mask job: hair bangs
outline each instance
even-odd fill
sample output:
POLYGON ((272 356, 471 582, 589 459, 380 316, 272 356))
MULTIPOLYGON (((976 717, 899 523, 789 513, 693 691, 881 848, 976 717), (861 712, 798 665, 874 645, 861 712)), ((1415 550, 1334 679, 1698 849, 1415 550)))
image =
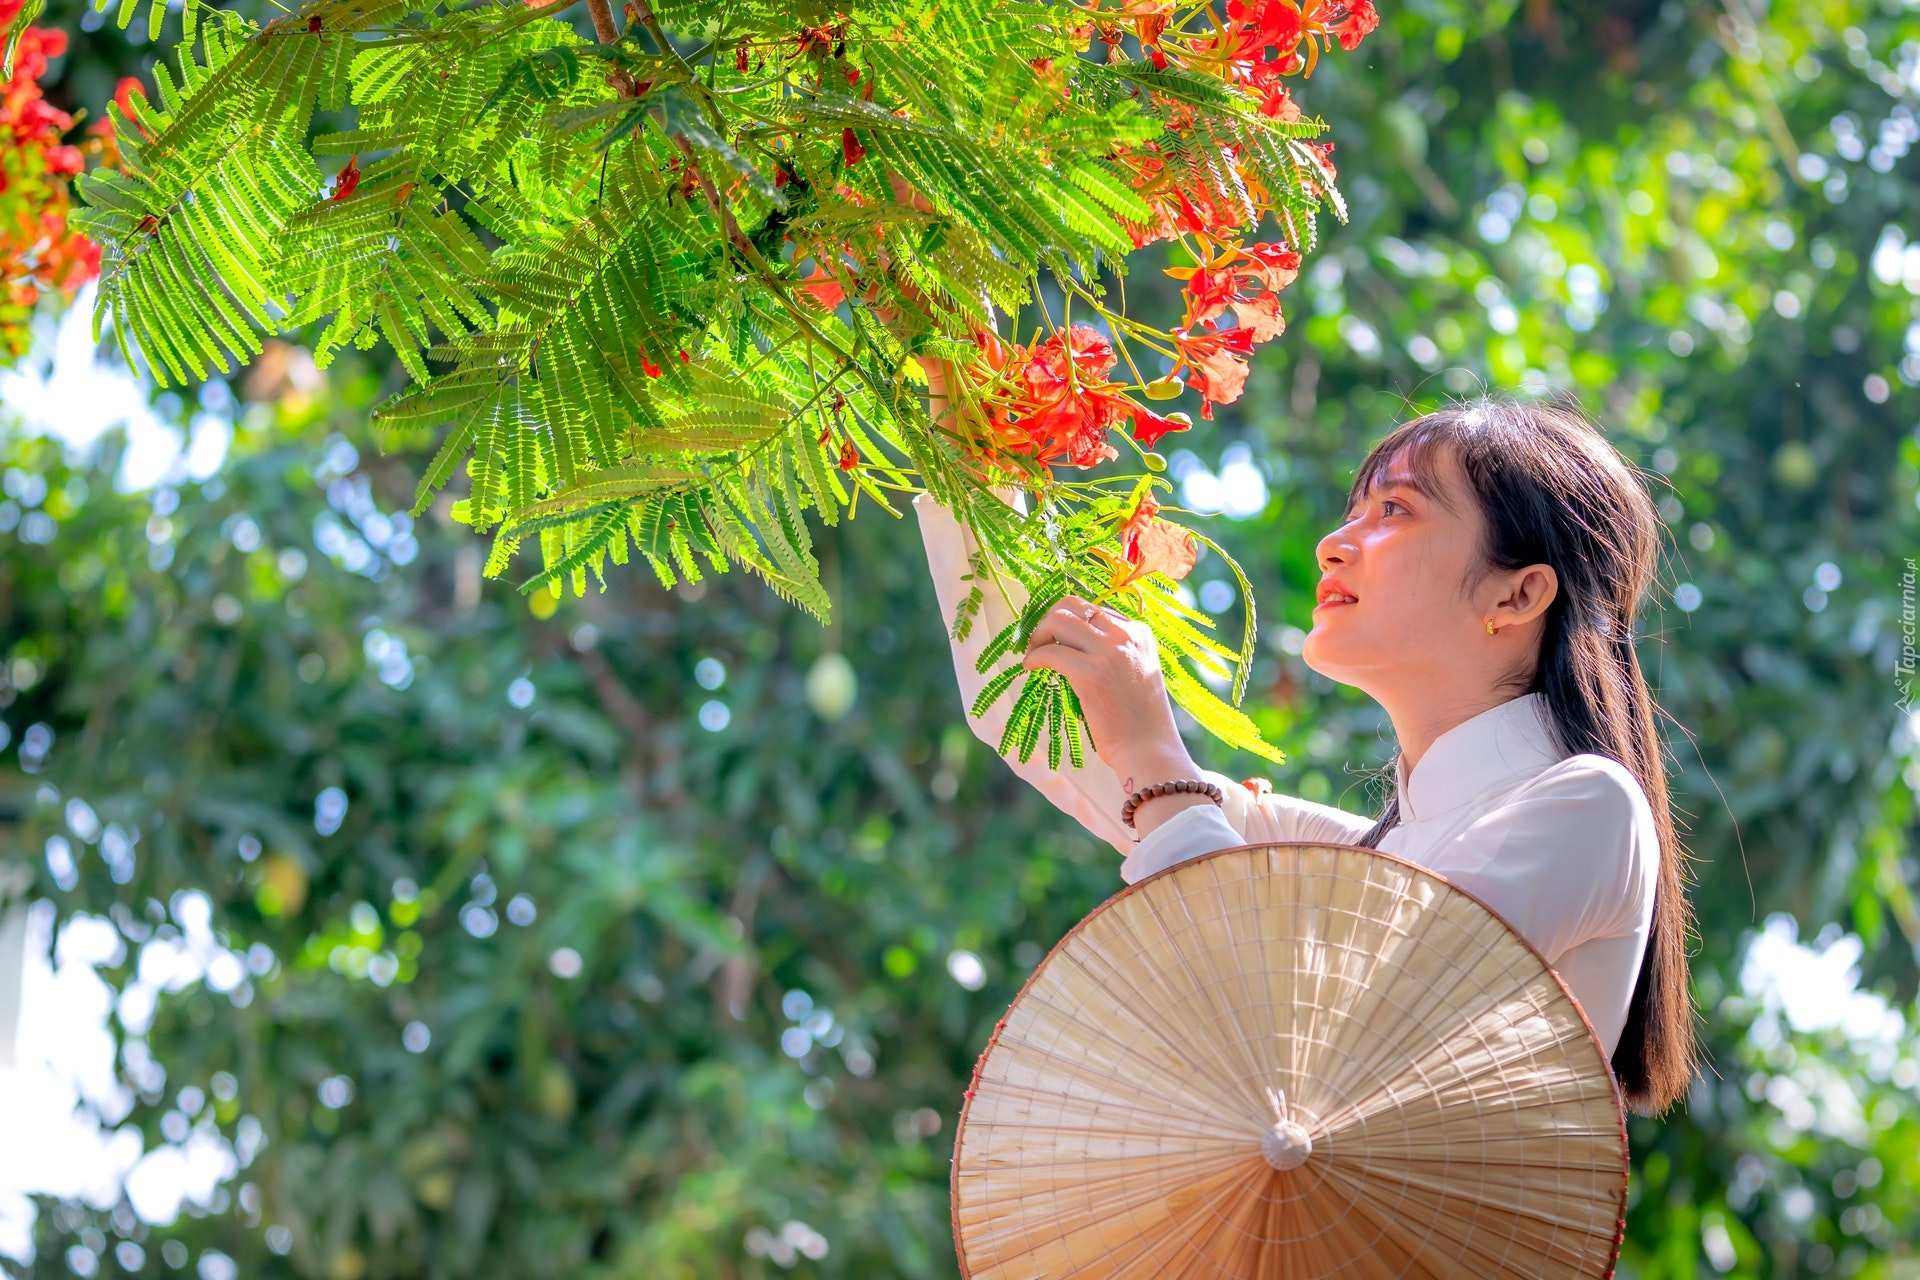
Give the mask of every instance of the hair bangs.
POLYGON ((1451 508, 1452 504, 1439 480, 1435 454, 1441 446, 1453 443, 1452 425, 1444 415, 1426 415, 1403 424, 1380 441, 1369 453, 1357 471, 1346 504, 1348 514, 1378 486, 1385 483, 1402 483, 1429 498, 1451 508))

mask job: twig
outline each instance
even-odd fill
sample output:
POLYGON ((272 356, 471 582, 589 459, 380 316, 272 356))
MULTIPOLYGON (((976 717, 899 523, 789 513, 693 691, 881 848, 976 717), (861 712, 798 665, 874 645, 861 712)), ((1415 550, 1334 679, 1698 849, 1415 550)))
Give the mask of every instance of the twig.
POLYGON ((647 30, 663 55, 671 56, 685 64, 659 24, 647 0, 631 0, 637 21, 647 30))
POLYGON ((648 800, 650 775, 656 771, 666 782, 669 801, 677 807, 687 799, 678 782, 678 753, 641 703, 636 699, 597 648, 590 648, 576 655, 576 662, 585 673, 603 710, 619 725, 629 745, 622 774, 625 783, 636 802, 648 800))
POLYGON ((709 177, 699 165, 690 144, 684 136, 676 134, 673 139, 681 152, 688 171, 693 174, 715 216, 720 222, 726 239, 744 254, 751 253, 758 256, 751 243, 740 229, 728 206, 709 177))

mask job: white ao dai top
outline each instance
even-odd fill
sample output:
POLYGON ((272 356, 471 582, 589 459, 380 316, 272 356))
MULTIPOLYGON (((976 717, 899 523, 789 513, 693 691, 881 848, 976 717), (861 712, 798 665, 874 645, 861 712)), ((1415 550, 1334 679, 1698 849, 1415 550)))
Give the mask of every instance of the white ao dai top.
MULTIPOLYGON (((1559 973, 1583 1008, 1610 1057, 1624 1025, 1651 923, 1659 863, 1657 828, 1643 789, 1623 764, 1597 754, 1567 754, 1554 739, 1542 694, 1530 692, 1471 717, 1437 737, 1409 775, 1403 759, 1396 776, 1401 823, 1380 840, 1379 849, 1433 871, 1482 900, 1527 939, 1559 973)), ((1200 854, 1251 843, 1294 841, 1352 844, 1373 826, 1372 819, 1275 791, 1259 792, 1215 772, 1201 773, 1225 791, 1225 804, 1183 809, 1138 842, 1118 817, 1126 795, 1112 769, 1089 752, 1082 768, 1048 769, 1043 752, 1028 761, 1006 763, 1059 807, 1125 855, 1119 871, 1128 884, 1200 854)), ((943 620, 950 621, 964 594, 972 539, 945 508, 923 495, 915 501, 943 620)), ((952 645, 963 705, 969 707, 989 677, 975 671, 975 659, 1025 600, 1006 601, 990 588, 968 638, 952 645)), ((990 745, 997 745, 1012 699, 1004 696, 972 729, 990 745)))

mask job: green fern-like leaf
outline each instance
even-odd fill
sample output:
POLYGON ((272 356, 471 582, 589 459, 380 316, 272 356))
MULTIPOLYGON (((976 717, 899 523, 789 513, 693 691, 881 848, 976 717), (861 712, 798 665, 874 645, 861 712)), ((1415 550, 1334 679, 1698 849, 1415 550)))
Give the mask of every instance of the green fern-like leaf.
MULTIPOLYGON (((1209 69, 1215 14, 1180 9, 1159 43, 1171 64, 1087 57, 1084 10, 1062 0, 859 0, 821 17, 763 0, 716 9, 684 0, 652 4, 649 22, 589 31, 565 1, 445 7, 400 0, 312 0, 263 23, 187 0, 173 59, 155 66, 153 99, 109 110, 125 166, 85 177, 74 223, 103 247, 98 312, 127 352, 170 386, 236 369, 275 334, 298 336, 324 365, 346 348, 389 347, 409 384, 374 411, 383 444, 421 455, 416 512, 465 476, 453 515, 492 539, 485 572, 577 593, 638 556, 665 585, 742 567, 802 609, 829 616, 813 542, 818 528, 872 512, 902 516, 901 495, 924 489, 955 510, 981 547, 953 634, 968 635, 989 589, 1027 594, 1021 616, 986 646, 987 706, 1013 695, 1006 747, 1028 758, 1043 738, 1053 765, 1082 759, 1084 719, 1070 684, 1054 674, 1019 680, 1016 656, 1060 597, 1109 590, 1118 529, 1140 488, 1124 476, 1065 485, 1021 443, 1014 419, 933 422, 920 397, 937 360, 978 364, 989 334, 1028 342, 1043 297, 1072 297, 1074 323, 1118 304, 1107 288, 1137 243, 1163 235, 1173 193, 1243 230, 1310 248, 1322 208, 1344 217, 1313 119, 1270 119, 1260 96, 1209 69), (1042 514, 1022 518, 990 491, 1014 479, 1034 494, 1042 514)), ((1186 705, 1235 743, 1258 742, 1249 722, 1206 692, 1193 671, 1229 671, 1237 703, 1252 659, 1253 607, 1245 578, 1246 624, 1236 650, 1163 581, 1137 594, 1186 705)), ((118 0, 117 19, 159 32, 166 5, 118 0)), ((1129 317, 1108 315, 1110 334, 1138 333, 1129 317)))

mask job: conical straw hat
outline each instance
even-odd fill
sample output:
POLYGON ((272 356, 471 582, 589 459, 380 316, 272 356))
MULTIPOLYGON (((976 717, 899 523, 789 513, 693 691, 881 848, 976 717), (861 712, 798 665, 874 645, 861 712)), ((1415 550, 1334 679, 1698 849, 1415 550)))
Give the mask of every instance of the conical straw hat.
POLYGON ((1471 895, 1402 860, 1356 847, 1284 843, 1223 851, 1178 866, 1124 890, 1075 927, 1034 973, 981 1057, 957 1135, 952 1180, 954 1226, 963 1272, 973 1280, 1172 1276, 1263 1280, 1607 1277, 1616 1261, 1625 1211, 1626 1141, 1620 1098, 1596 1036, 1564 986, 1527 942, 1471 895))

